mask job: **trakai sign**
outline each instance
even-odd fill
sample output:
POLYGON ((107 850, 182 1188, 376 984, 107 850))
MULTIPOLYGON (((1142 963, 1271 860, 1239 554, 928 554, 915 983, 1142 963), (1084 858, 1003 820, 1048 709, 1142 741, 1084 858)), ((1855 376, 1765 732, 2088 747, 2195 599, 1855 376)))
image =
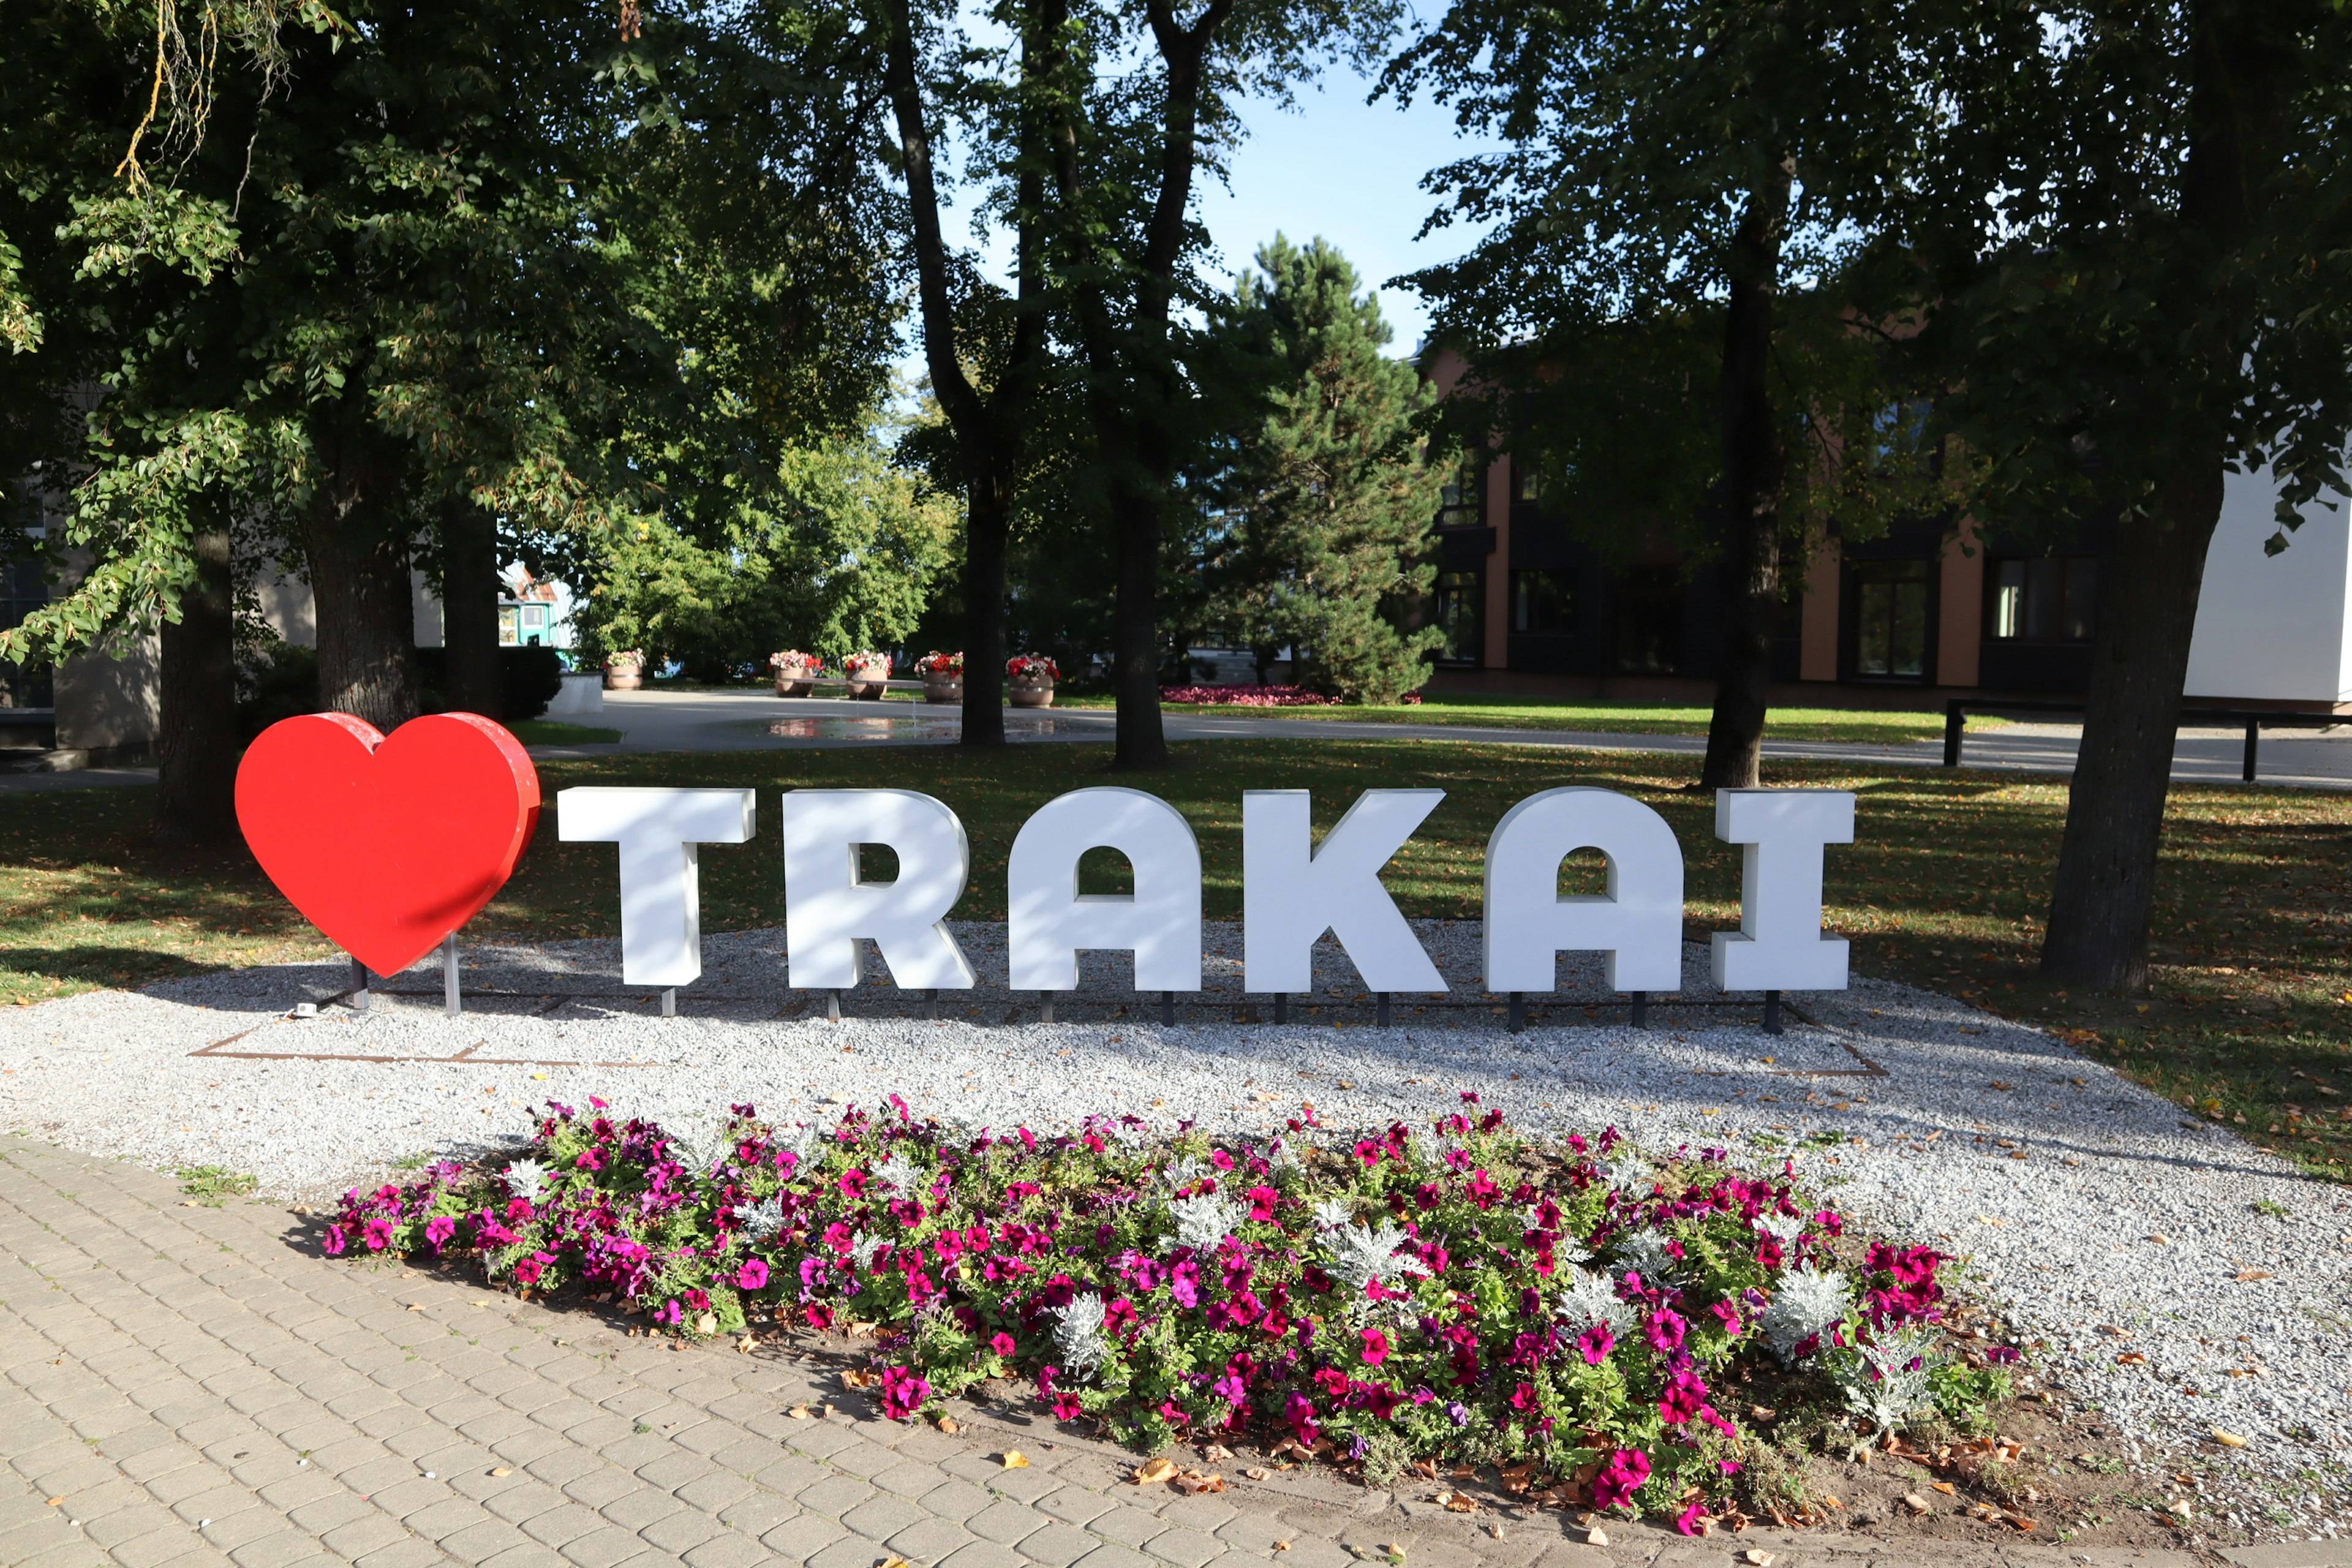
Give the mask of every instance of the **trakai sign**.
MULTIPOLYGON (((451 1009, 457 1008, 453 934, 504 885, 535 830, 541 804, 536 770, 510 733, 473 714, 428 715, 386 737, 354 717, 320 713, 274 724, 248 749, 236 782, 238 818, 263 868, 296 907, 374 974, 395 973, 442 944, 451 1009)), ((1636 996, 1681 987, 1685 862, 1664 817, 1631 796, 1598 788, 1558 788, 1527 797, 1505 813, 1488 837, 1484 882, 1484 986, 1494 994, 1551 994, 1560 952, 1605 953, 1608 985, 1636 996), (1557 879, 1565 858, 1589 849, 1607 859, 1606 894, 1560 897, 1557 879)), ((1010 986, 1046 994, 1076 989, 1081 950, 1131 952, 1135 989, 1171 994, 1202 989, 1202 885, 1200 847, 1187 819, 1165 801, 1129 787, 1091 787, 1049 801, 1022 826, 1010 852, 1007 895, 1010 986), (1094 848, 1115 849, 1132 866, 1132 894, 1080 893, 1080 859, 1094 848)), ((968 883, 970 841, 952 810, 930 795, 899 789, 795 789, 781 797, 789 984, 842 990, 862 983, 860 939, 873 942, 899 987, 971 989, 977 977, 945 921, 968 883), (898 872, 887 883, 861 876, 859 849, 869 844, 894 851, 898 872)), ((1317 846, 1305 790, 1244 793, 1244 987, 1277 997, 1311 989, 1311 949, 1332 931, 1371 992, 1415 994, 1449 989, 1380 880, 1380 872, 1444 797, 1439 789, 1367 790, 1317 846)), ((751 840, 757 805, 751 790, 583 786, 557 795, 560 837, 617 846, 625 983, 675 991, 701 974, 698 847, 751 840)), ((1742 929, 1713 937, 1712 978, 1737 991, 1840 990, 1847 984, 1847 942, 1821 934, 1824 846, 1853 842, 1855 797, 1835 791, 1725 790, 1717 795, 1716 836, 1743 847, 1742 929)))
MULTIPOLYGON (((1488 838, 1484 883, 1484 983, 1489 993, 1552 993, 1560 952, 1601 952, 1612 991, 1673 993, 1682 985, 1684 858, 1662 816, 1631 796, 1598 788, 1558 788, 1528 796, 1506 812, 1488 838), (1562 897, 1556 890, 1562 860, 1586 849, 1606 858, 1607 893, 1562 897)), ((1192 992, 1202 989, 1202 884, 1199 844, 1185 816, 1161 799, 1131 788, 1094 786, 1051 800, 1023 824, 1011 850, 1006 902, 1011 987, 1046 994, 1076 988, 1080 950, 1132 952, 1137 991, 1192 992), (1131 865, 1132 894, 1080 893, 1081 857, 1107 847, 1131 865)), ((977 983, 945 920, 967 886, 971 854, 963 826, 945 803, 912 790, 798 788, 782 795, 788 983, 795 988, 845 989, 862 983, 860 938, 873 942, 900 987, 956 990, 977 983), (886 845, 898 860, 896 879, 878 883, 861 877, 859 848, 886 845)), ((1306 790, 1244 793, 1244 989, 1270 994, 1308 991, 1311 947, 1328 930, 1373 992, 1438 993, 1449 989, 1378 876, 1444 796, 1442 790, 1367 790, 1316 847, 1306 790)), ((1833 791, 1723 790, 1717 795, 1716 836, 1743 847, 1742 930, 1714 935, 1710 967, 1717 985, 1744 991, 1843 989, 1848 943, 1821 934, 1824 846, 1853 842, 1854 796, 1833 791)), ((625 983, 669 989, 700 976, 697 846, 751 840, 757 809, 752 790, 581 787, 556 795, 561 837, 618 846, 625 983)))

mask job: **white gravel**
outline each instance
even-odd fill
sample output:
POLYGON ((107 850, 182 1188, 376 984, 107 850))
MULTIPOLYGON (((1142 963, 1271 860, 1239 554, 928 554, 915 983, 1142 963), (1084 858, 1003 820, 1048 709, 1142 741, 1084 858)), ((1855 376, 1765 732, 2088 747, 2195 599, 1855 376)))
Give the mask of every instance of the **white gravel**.
POLYGON ((1162 1027, 1156 998, 1129 994, 1123 956, 1088 954, 1086 986, 1041 1024, 1036 997, 1006 994, 1001 926, 958 926, 984 988, 929 1004, 882 985, 878 962, 830 1024, 821 997, 784 988, 781 931, 707 937, 705 976, 671 1020, 619 983, 613 942, 467 950, 466 1015, 444 1017, 437 969, 420 965, 363 1015, 331 999, 347 982, 340 964, 281 965, 57 1001, 0 1014, 0 1128, 162 1168, 211 1163, 256 1173, 273 1196, 318 1198, 413 1152, 476 1150, 518 1135, 526 1104, 602 1096, 625 1110, 705 1110, 747 1100, 777 1116, 902 1095, 916 1110, 978 1124, 1058 1126, 1098 1110, 1241 1131, 1271 1128, 1309 1099, 1325 1121, 1344 1126, 1425 1121, 1471 1089, 1529 1130, 1591 1131, 1612 1122, 1650 1145, 1727 1143, 1749 1160, 1795 1148, 1808 1174, 1884 1230, 1955 1252, 2029 1342, 2042 1383, 2104 1413, 2128 1440, 2206 1457, 2239 1473, 2235 1522, 2262 1532, 2352 1534, 2352 1201, 2032 1030, 1912 987, 1862 981, 1847 994, 1807 996, 1782 1036, 1763 1033, 1756 997, 1725 997, 1706 984, 1704 949, 1687 949, 1685 1005, 1656 1004, 1644 1031, 1600 992, 1597 966, 1562 961, 1564 992, 1516 1036, 1476 984, 1478 931, 1473 922, 1417 923, 1454 991, 1448 998, 1398 997, 1385 1030, 1333 945, 1318 952, 1318 1012, 1277 1027, 1263 997, 1237 1021, 1239 928, 1210 928, 1210 992, 1162 1027), (2216 1427, 2248 1438, 2243 1450, 2217 1447, 2216 1427), (304 999, 323 1003, 315 1020, 288 1016, 304 999))

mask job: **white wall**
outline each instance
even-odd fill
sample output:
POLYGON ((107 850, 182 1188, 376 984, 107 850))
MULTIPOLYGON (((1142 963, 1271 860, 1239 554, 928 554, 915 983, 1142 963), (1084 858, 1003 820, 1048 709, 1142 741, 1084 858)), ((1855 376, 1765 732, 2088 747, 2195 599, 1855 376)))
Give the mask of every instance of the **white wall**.
POLYGON ((2340 498, 2336 510, 2309 505, 2287 551, 2266 556, 2262 546, 2275 531, 2275 484, 2266 472, 2227 475, 2221 516, 2209 552, 2186 682, 2187 696, 2208 700, 2278 700, 2330 704, 2352 699, 2352 639, 2347 635, 2347 612, 2352 610, 2352 522, 2340 498))
MULTIPOLYGON (((257 590, 265 618, 283 640, 298 646, 316 647, 317 638, 315 602, 310 585, 298 579, 280 577, 259 584, 257 590)), ((412 602, 415 646, 437 648, 444 642, 441 603, 428 590, 423 572, 412 570, 412 602)))

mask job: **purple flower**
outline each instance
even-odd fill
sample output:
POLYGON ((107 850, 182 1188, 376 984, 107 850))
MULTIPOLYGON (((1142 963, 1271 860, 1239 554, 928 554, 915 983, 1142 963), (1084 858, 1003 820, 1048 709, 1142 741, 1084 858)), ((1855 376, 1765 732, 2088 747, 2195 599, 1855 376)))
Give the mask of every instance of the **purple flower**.
POLYGON ((428 1221, 425 1228, 425 1238, 435 1252, 438 1254, 456 1231, 456 1221, 453 1216, 435 1216, 428 1221))
POLYGON ((1638 1450, 1620 1449, 1612 1454, 1591 1483, 1591 1499, 1595 1510, 1607 1510, 1626 1504, 1650 1476, 1651 1467, 1647 1455, 1638 1450))
POLYGON ((883 1413, 887 1419, 905 1420, 918 1414, 931 1394, 930 1384, 908 1367, 901 1365, 887 1368, 883 1374, 883 1413))
POLYGON ((769 1266, 761 1258, 753 1258, 745 1260, 737 1272, 736 1282, 739 1289, 746 1290, 756 1290, 765 1287, 769 1279, 769 1266))

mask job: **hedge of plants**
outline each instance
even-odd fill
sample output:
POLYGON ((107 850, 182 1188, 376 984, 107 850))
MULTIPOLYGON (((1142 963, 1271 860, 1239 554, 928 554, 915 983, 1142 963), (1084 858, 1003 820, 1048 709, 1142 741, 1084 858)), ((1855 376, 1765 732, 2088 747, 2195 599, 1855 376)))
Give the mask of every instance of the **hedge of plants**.
POLYGON ((1568 1506, 1675 1518, 1686 1531, 1741 1506, 1742 1471, 1762 1446, 1734 1391, 1769 1385, 1828 1406, 1856 1441, 1938 1418, 1964 1424, 2002 1389, 2001 1368, 1935 1350, 1945 1258, 1932 1248, 1853 1236, 1841 1213, 1804 1198, 1790 1165, 1762 1174, 1735 1171, 1724 1149, 1641 1155, 1613 1131, 1540 1145, 1470 1095, 1430 1128, 1343 1135, 1300 1121, 1261 1141, 1151 1133, 1134 1119, 1097 1118, 1067 1135, 962 1131, 913 1119, 903 1102, 820 1127, 764 1121, 749 1104, 700 1122, 671 1124, 550 1102, 528 1154, 499 1166, 440 1163, 410 1184, 348 1194, 325 1239, 329 1252, 476 1258, 491 1283, 525 1291, 576 1290, 681 1336, 740 1335, 761 1323, 870 1335, 884 1414, 910 1420, 992 1380, 1015 1380, 1062 1420, 1088 1422, 1146 1452, 1177 1442, 1255 1442, 1279 1456, 1320 1458, 1385 1480, 1412 1467, 1500 1465, 1534 1496, 1568 1506))

